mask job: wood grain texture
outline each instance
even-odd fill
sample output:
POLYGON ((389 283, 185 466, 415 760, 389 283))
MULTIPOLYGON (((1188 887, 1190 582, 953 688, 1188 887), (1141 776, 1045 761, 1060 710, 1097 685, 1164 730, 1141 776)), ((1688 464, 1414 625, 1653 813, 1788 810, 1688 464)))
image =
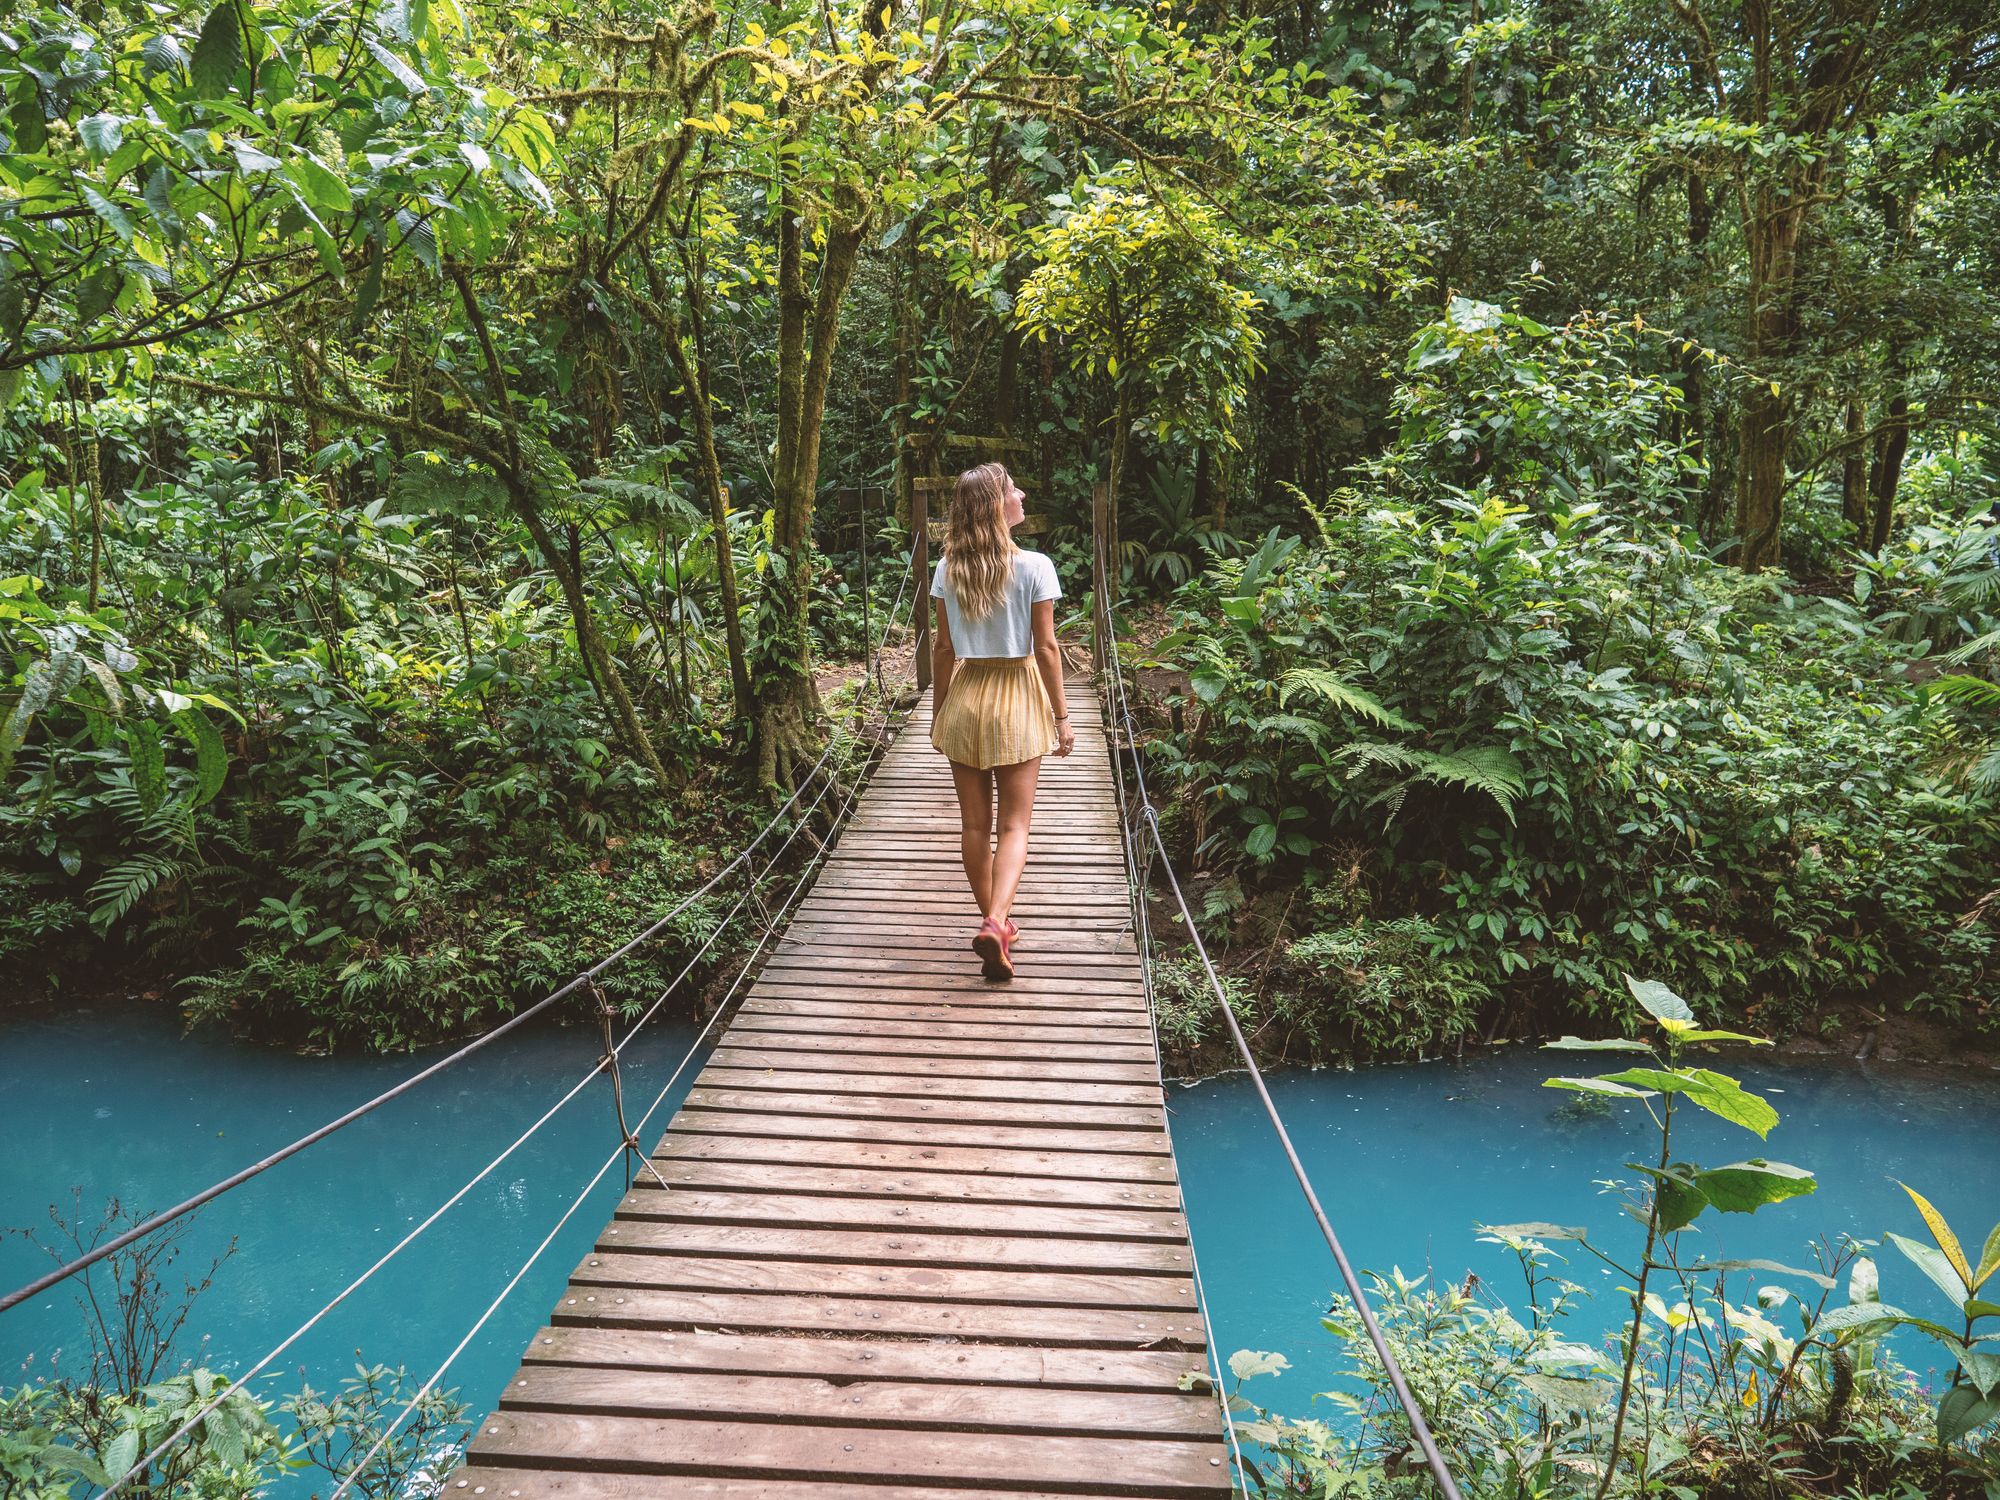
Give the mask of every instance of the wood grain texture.
POLYGON ((959 821, 945 765, 928 747, 928 713, 919 709, 886 752, 851 821, 652 1155, 587 1254, 443 1493, 453 1500, 971 1500, 980 1492, 1037 1500, 1093 1495, 1175 1500, 1224 1496, 1231 1480, 1215 1398, 1180 1388, 1206 1368, 1206 1348, 1140 967, 1132 936, 1103 731, 1079 713, 1076 755, 1044 762, 1028 868, 1015 914, 1024 932, 1013 983, 985 982, 968 944, 979 918, 959 870, 959 821))

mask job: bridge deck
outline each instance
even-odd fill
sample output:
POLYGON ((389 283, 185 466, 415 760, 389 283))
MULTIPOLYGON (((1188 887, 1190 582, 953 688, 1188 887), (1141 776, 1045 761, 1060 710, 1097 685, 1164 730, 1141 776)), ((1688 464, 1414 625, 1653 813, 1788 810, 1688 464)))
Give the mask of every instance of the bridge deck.
POLYGON ((1045 761, 1011 985, 986 984, 966 944, 978 921, 958 869, 956 805, 921 708, 889 749, 835 852, 653 1155, 667 1188, 643 1177, 587 1255, 444 1494, 505 1500, 704 1496, 812 1500, 942 1500, 967 1490, 1033 1495, 1215 1496, 1231 1482, 1214 1398, 1179 1390, 1182 1376, 1205 1369, 1204 1335, 1128 909, 1102 729, 1080 712, 1075 756, 1045 761))

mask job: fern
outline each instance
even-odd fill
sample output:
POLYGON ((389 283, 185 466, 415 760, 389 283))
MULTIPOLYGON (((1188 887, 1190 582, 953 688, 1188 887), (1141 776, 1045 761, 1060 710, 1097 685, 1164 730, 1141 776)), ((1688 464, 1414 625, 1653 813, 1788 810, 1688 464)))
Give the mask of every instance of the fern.
POLYGON ((1316 667, 1297 667, 1286 672, 1280 681, 1279 698, 1281 705, 1289 707, 1293 697, 1301 692, 1310 692, 1334 707, 1373 721, 1385 728, 1413 732, 1419 727, 1379 702, 1376 698, 1349 683, 1331 671, 1316 667))
POLYGON ((91 886, 88 897, 95 903, 89 917, 92 926, 103 934, 125 917, 137 903, 162 884, 178 878, 183 870, 182 862, 169 856, 151 852, 142 852, 126 858, 91 886))
POLYGON ((1519 763, 1512 752, 1502 747, 1475 747, 1446 754, 1381 742, 1363 742, 1347 747, 1341 756, 1355 763, 1350 778, 1373 765, 1409 773, 1405 780, 1374 798, 1375 803, 1389 802, 1391 822, 1400 810, 1409 785, 1418 782, 1458 787, 1490 796, 1510 822, 1515 822, 1515 800, 1526 792, 1526 782, 1519 763))

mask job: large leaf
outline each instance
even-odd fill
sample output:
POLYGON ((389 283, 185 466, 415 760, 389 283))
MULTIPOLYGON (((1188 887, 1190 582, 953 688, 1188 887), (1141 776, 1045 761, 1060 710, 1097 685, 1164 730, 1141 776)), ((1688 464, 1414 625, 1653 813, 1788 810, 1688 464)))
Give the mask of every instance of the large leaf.
POLYGON ((1666 986, 1656 981, 1638 979, 1628 974, 1625 978, 1628 988, 1637 1002, 1655 1019, 1670 1030, 1684 1030, 1693 1028, 1694 1016, 1687 1002, 1666 986))
POLYGON ((1939 1248, 1951 1267, 1966 1285, 1964 1295, 1968 1296, 1977 1290, 1971 1266, 1955 1234, 1941 1213, 1921 1194, 1907 1184, 1899 1182, 1918 1209, 1939 1248))
POLYGON ((1482 1234, 1504 1238, 1567 1241, 1580 1241, 1586 1238, 1587 1229, 1542 1221, 1528 1221, 1501 1225, 1475 1225, 1482 1234))
POLYGON ((209 14, 202 27, 190 65, 190 79, 198 94, 207 99, 219 99, 229 93, 242 62, 242 28, 234 0, 223 0, 209 14))
POLYGON ((1587 1039, 1566 1035, 1555 1040, 1544 1043, 1544 1048, 1550 1050, 1606 1051, 1626 1051, 1648 1053, 1652 1051, 1651 1046, 1643 1041, 1617 1038, 1587 1039))
POLYGON ((1678 1094, 1716 1115, 1766 1138, 1778 1122, 1777 1112, 1764 1098, 1744 1091, 1734 1078, 1705 1069, 1634 1069, 1606 1076, 1606 1080, 1665 1093, 1678 1094))
POLYGON ((1970 1292, 1947 1257, 1939 1250, 1894 1232, 1890 1232, 1885 1236, 1931 1280, 1936 1284, 1956 1309, 1969 1297, 1970 1292))
POLYGON ((166 794, 166 773, 158 723, 145 719, 127 730, 127 748, 132 764, 132 783, 143 813, 150 816, 157 811, 166 794))
POLYGON ((1877 1302, 1864 1302, 1836 1308, 1822 1315, 1812 1326, 1808 1336, 1815 1339, 1833 1339, 1859 1332, 1876 1333, 1882 1332, 1904 1321, 1906 1317, 1899 1309, 1877 1302))
POLYGON ((1278 1374, 1291 1367, 1288 1359, 1280 1353, 1249 1350, 1239 1350, 1231 1354, 1228 1363, 1232 1374, 1239 1380, 1247 1379, 1260 1374, 1278 1374))
POLYGON ((1653 1096, 1651 1091, 1599 1078, 1569 1077, 1558 1077, 1545 1080, 1544 1087, 1619 1097, 1645 1098, 1653 1096))
POLYGON ((1696 1176, 1701 1193, 1716 1207, 1723 1212, 1752 1212, 1766 1205, 1813 1193, 1818 1185, 1810 1172, 1789 1164, 1753 1159, 1702 1171, 1696 1176))
POLYGON ((1726 1259, 1701 1262, 1687 1268, 1691 1274, 1710 1272, 1754 1271, 1803 1278, 1831 1291, 1836 1285, 1834 1278, 1813 1270, 1796 1267, 1766 1259, 1726 1259))
POLYGON ((227 774, 227 754, 219 733, 212 722, 199 709, 191 707, 174 715, 174 721, 190 739, 196 750, 196 785, 189 807, 199 807, 212 800, 222 788, 227 774))
POLYGON ((1937 1420, 1938 1437, 1941 1444, 1950 1444, 2000 1416, 2000 1396, 1983 1396, 1972 1386, 1958 1386, 1946 1392, 1939 1405, 1937 1420))

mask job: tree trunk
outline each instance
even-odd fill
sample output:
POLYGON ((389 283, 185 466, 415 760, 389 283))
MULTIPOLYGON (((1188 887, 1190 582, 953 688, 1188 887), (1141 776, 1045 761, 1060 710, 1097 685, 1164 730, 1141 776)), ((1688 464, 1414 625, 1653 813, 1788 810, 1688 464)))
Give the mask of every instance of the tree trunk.
POLYGON ((1906 389, 1902 386, 1903 370, 1895 370, 1898 385, 1888 404, 1887 426, 1878 441, 1869 479, 1869 489, 1872 508, 1871 550, 1878 555, 1888 546, 1902 470, 1909 443, 1909 402, 1906 389))
POLYGON ((822 426, 843 299, 855 267, 864 226, 862 217, 836 218, 827 228, 816 290, 808 284, 803 259, 810 226, 802 197, 788 188, 783 197, 779 219, 778 296, 779 305, 777 438, 774 459, 774 559, 765 579, 770 626, 759 643, 753 684, 756 697, 755 748, 760 783, 773 788, 790 781, 809 741, 808 724, 820 711, 812 667, 809 622, 812 576, 811 536, 822 426))
POLYGON ((714 431, 710 392, 710 369, 697 280, 691 265, 688 269, 686 296, 695 349, 692 360, 682 340, 680 328, 669 313, 656 268, 648 261, 646 271, 653 296, 655 321, 687 396, 695 443, 697 464, 709 514, 732 690, 733 718, 745 721, 751 713, 750 677, 742 627, 739 587, 728 524, 728 513, 714 431))
POLYGON ((1122 561, 1119 549, 1119 495, 1126 468, 1132 417, 1130 388, 1121 382, 1117 394, 1107 481, 1108 492, 1104 521, 1107 568, 1106 586, 1111 600, 1116 601, 1122 576, 1122 561))
POLYGON ((1844 457, 1842 479, 1842 512, 1844 520, 1851 526, 1856 543, 1863 542, 1868 533, 1870 514, 1869 456, 1866 444, 1858 440, 1867 426, 1867 407, 1860 400, 1850 400, 1846 405, 1844 435, 1850 444, 1844 457))
MULTIPOLYGON (((1795 412, 1793 399, 1775 379, 1756 385, 1743 404, 1734 561, 1747 572, 1776 565, 1780 561, 1785 477, 1795 412)), ((1750 247, 1751 357, 1761 376, 1794 352, 1798 330, 1795 283, 1805 210, 1801 203, 1816 187, 1815 179, 1795 182, 1781 207, 1774 191, 1764 188, 1749 198, 1754 207, 1744 230, 1750 247)))

